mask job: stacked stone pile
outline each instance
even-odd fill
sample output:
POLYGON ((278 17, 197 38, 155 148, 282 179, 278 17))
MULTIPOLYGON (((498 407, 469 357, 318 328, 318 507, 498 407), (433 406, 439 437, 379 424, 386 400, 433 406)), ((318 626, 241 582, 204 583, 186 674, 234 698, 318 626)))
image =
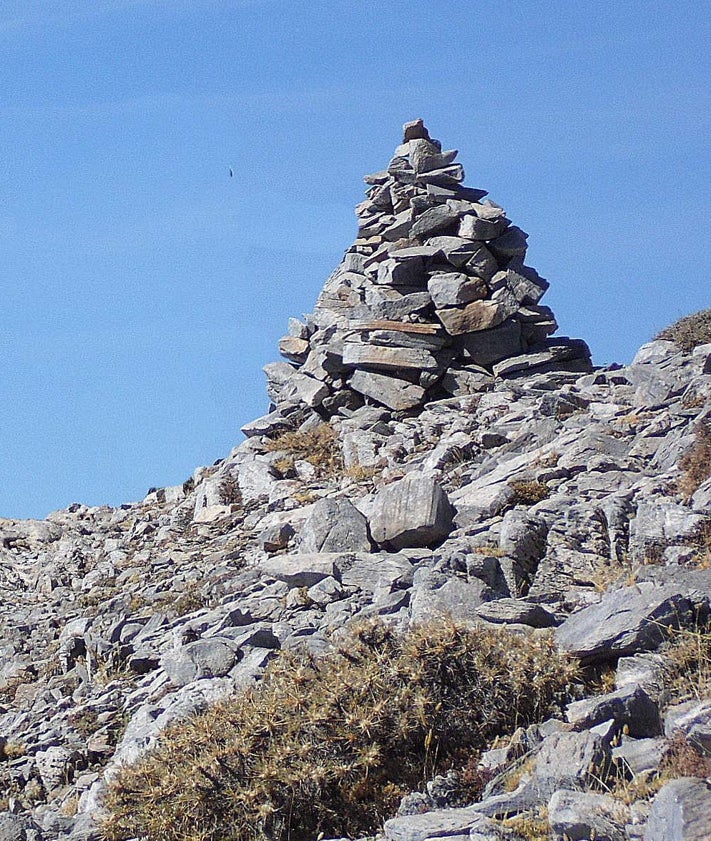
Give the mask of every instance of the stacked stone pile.
POLYGON ((357 206, 358 236, 324 286, 313 313, 302 322, 292 318, 288 334, 280 342, 280 352, 290 362, 267 365, 270 395, 276 404, 303 403, 328 415, 372 401, 395 410, 409 410, 436 397, 474 393, 497 377, 509 378, 532 372, 555 370, 582 372, 590 370, 590 352, 584 341, 551 336, 558 328, 551 309, 539 303, 549 284, 524 262, 528 235, 510 222, 501 206, 484 199, 487 192, 462 186, 464 172, 454 150, 443 152, 440 142, 431 138, 421 119, 405 124, 403 140, 386 170, 364 177, 369 187, 366 200, 357 206))

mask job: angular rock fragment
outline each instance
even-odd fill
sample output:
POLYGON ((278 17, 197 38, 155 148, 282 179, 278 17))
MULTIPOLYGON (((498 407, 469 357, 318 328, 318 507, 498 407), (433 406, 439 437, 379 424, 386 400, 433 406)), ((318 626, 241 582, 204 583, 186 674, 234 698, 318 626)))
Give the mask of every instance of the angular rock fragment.
POLYGON ((424 475, 412 474, 378 491, 374 503, 374 513, 370 519, 371 536, 376 543, 398 549, 409 547, 422 547, 432 545, 446 536, 452 527, 453 510, 446 493, 436 481, 424 475))
POLYGON ((369 552, 371 547, 366 519, 346 497, 321 499, 314 504, 312 511, 302 527, 299 549, 302 553, 359 552, 369 552))

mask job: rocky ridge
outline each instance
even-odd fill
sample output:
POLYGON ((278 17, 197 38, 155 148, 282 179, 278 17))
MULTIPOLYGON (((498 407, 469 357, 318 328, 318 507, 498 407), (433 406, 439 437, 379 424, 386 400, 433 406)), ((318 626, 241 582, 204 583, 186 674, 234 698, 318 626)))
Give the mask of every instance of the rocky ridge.
POLYGON ((485 839, 525 839, 524 817, 545 814, 549 838, 711 839, 711 791, 704 776, 684 776, 631 803, 610 794, 613 777, 653 778, 672 739, 683 739, 701 758, 711 756, 711 696, 674 703, 664 679, 665 639, 670 628, 694 629, 708 620, 711 597, 711 478, 685 489, 685 465, 711 422, 711 345, 681 351, 671 340, 645 344, 630 365, 592 369, 585 343, 551 337, 556 320, 538 302, 546 283, 523 264, 525 238, 481 192, 461 188, 462 171, 417 122, 405 126, 405 141, 387 171, 370 177, 369 197, 359 209, 359 237, 326 285, 313 314, 292 325, 280 348, 290 362, 267 367, 271 412, 244 427, 246 439, 215 466, 198 469, 183 485, 151 491, 143 501, 117 508, 72 506, 41 521, 0 521, 0 839, 96 839, 103 794, 120 766, 144 757, 166 726, 253 683, 279 650, 328 651, 333 633, 364 617, 378 617, 400 629, 440 616, 524 634, 554 633, 558 646, 592 668, 614 668, 614 687, 570 705, 562 716, 529 728, 479 758, 491 779, 479 802, 460 804, 447 777, 434 780, 382 828, 387 841, 417 841, 445 835, 485 839), (514 791, 504 781, 526 759, 514 791))

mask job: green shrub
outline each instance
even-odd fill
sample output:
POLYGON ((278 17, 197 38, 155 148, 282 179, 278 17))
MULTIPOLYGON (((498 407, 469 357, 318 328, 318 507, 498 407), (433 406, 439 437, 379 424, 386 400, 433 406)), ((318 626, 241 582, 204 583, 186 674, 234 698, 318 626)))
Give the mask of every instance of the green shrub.
POLYGON ((711 309, 706 309, 680 319, 660 332, 655 338, 659 340, 672 341, 685 352, 689 352, 699 345, 711 343, 711 309))
POLYGON ((141 764, 124 769, 108 794, 107 805, 111 815, 103 829, 108 839, 146 838, 152 841, 250 841, 315 838, 320 831, 328 837, 355 837, 374 832, 395 809, 400 797, 440 771, 461 766, 495 736, 548 716, 568 697, 575 670, 546 636, 519 636, 507 631, 473 630, 443 621, 398 636, 381 624, 364 625, 334 653, 318 660, 304 654, 284 653, 270 665, 261 685, 165 732, 160 744, 141 764))

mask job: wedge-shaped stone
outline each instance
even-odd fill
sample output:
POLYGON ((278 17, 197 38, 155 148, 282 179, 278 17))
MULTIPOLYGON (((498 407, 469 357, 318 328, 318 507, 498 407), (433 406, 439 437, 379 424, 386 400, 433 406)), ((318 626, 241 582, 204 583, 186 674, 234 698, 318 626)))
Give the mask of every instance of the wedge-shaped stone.
POLYGON ((508 224, 508 220, 502 217, 494 220, 480 218, 475 215, 466 215, 461 220, 458 231, 458 236, 473 240, 488 240, 495 239, 504 232, 508 224))
POLYGON ((404 369, 410 369, 426 371, 435 371, 440 368, 440 364, 436 356, 426 349, 405 347, 389 347, 378 345, 353 342, 346 342, 344 346, 343 359, 344 365, 349 366, 391 370, 404 369))
POLYGON ((516 298, 520 304, 529 304, 536 305, 546 290, 546 286, 541 285, 528 278, 512 269, 508 269, 497 273, 490 279, 490 288, 495 291, 501 288, 508 288, 516 298))
POLYGON ((522 258, 525 256, 527 248, 527 239, 528 235, 517 226, 510 226, 503 234, 488 244, 489 248, 495 257, 502 259, 522 258))
POLYGON ((495 302, 479 300, 473 302, 462 308, 455 308, 437 309, 436 314, 448 333, 455 336, 492 328, 503 322, 507 316, 506 306, 495 302))
POLYGON ((649 582, 642 582, 637 585, 607 592, 600 602, 571 615, 556 631, 557 644, 562 649, 569 652, 586 663, 603 662, 657 647, 665 637, 667 628, 687 627, 693 623, 696 612, 690 599, 678 588, 671 584, 661 587, 649 582))
POLYGON ((461 164, 453 164, 437 169, 431 170, 417 174, 417 183, 422 184, 444 186, 454 185, 463 182, 465 175, 464 170, 461 164))
POLYGON ((353 390, 393 410, 402 411, 413 408, 424 402, 426 390, 418 385, 390 376, 363 370, 356 370, 350 379, 349 384, 353 390))
POLYGON ((431 275, 428 284, 429 294, 436 307, 442 308, 466 304, 476 300, 480 300, 486 297, 488 291, 486 283, 481 279, 477 277, 472 278, 465 274, 456 272, 438 273, 431 275))
POLYGON ((379 491, 376 495, 374 505, 374 514, 370 519, 371 536, 378 543, 396 549, 428 546, 444 538, 452 528, 453 511, 446 493, 434 479, 420 474, 411 474, 379 491))
POLYGON ((458 214, 446 205, 438 205, 422 213, 417 220, 413 223, 410 233, 411 237, 420 237, 425 238, 437 232, 449 228, 455 224, 459 218, 458 214))
POLYGON ((409 209, 398 213, 393 222, 382 231, 382 235, 386 240, 395 241, 403 237, 408 236, 412 223, 411 212, 409 209))
POLYGON ((303 362, 309 351, 309 345, 308 340, 291 336, 283 336, 279 342, 279 351, 281 355, 292 361, 299 362, 303 362))
POLYGON ((395 257, 391 257, 378 264, 377 277, 377 283, 395 286, 420 287, 424 286, 425 281, 424 264, 423 258, 418 255, 399 255, 395 257))
POLYGON ((521 328, 520 324, 516 318, 509 318, 496 327, 462 335, 457 340, 457 346, 462 350, 464 358, 477 365, 486 367, 505 358, 520 355, 523 351, 521 328))

